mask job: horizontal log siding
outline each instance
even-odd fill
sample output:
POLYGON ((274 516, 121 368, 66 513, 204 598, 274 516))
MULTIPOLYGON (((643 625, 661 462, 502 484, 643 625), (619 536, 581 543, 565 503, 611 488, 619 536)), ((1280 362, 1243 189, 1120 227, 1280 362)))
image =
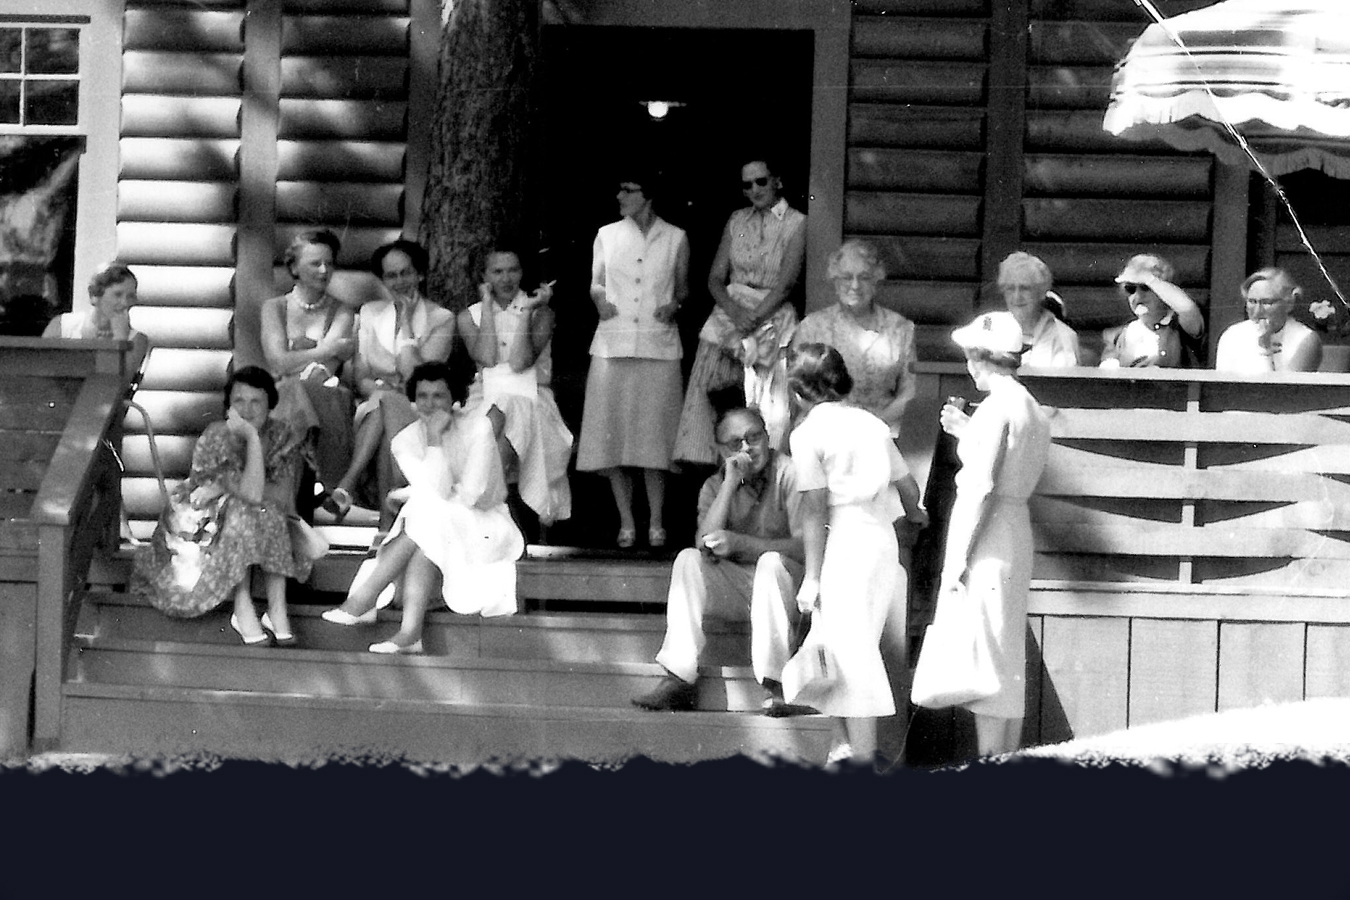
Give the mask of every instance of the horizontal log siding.
POLYGON ((298 229, 318 225, 330 227, 343 241, 340 265, 363 268, 374 248, 402 233, 408 68, 408 10, 406 1, 392 9, 390 3, 286 4, 283 13, 280 122, 278 127, 277 222, 277 255, 298 229))
POLYGON ((939 336, 972 313, 979 291, 989 37, 988 6, 984 2, 856 3, 853 22, 844 235, 867 238, 877 245, 887 265, 889 279, 879 288, 878 301, 912 319, 918 326, 919 353, 925 358, 949 355, 939 336))
MULTIPOLYGON (((1178 280, 1202 306, 1207 304, 1210 275, 1213 160, 1208 154, 1182 154, 1159 142, 1127 142, 1105 133, 1101 127, 1114 66, 1149 22, 1137 6, 1073 0, 1057 2, 1032 1, 1028 51, 1023 240, 1025 249, 1042 257, 1055 274, 1056 289, 1064 296, 1072 323, 1079 331, 1082 346, 1094 363, 1101 351, 1101 330, 1128 320, 1130 314, 1112 284, 1127 257, 1145 251, 1159 252, 1178 266, 1178 280)), ((1173 3, 1166 8, 1180 10, 1188 4, 1173 3)))
MULTIPOLYGON (((129 0, 124 20, 121 162, 118 195, 118 256, 137 272, 139 304, 132 317, 137 328, 148 335, 153 348, 137 400, 148 408, 213 408, 218 411, 229 353, 228 328, 235 249, 245 21, 244 3, 205 3, 186 8, 129 0)), ((152 413, 150 422, 166 441, 187 440, 200 431, 200 425, 152 413)), ((154 485, 148 452, 126 462, 126 485, 142 480, 154 485)), ((158 513, 159 492, 153 487, 139 505, 126 502, 131 517, 152 518, 158 513)), ((134 410, 126 416, 127 446, 146 446, 143 419, 134 410)), ((165 473, 174 479, 185 476, 190 458, 174 458, 165 473)))
MULTIPOLYGON (((151 415, 166 475, 172 484, 186 476, 196 435, 220 413, 220 395, 232 353, 227 329, 233 314, 239 249, 241 120, 249 2, 241 0, 169 6, 144 0, 128 0, 126 12, 118 221, 119 256, 138 273, 140 303, 133 320, 155 347, 138 399, 151 415)), ((401 234, 407 105, 409 0, 280 0, 282 26, 277 129, 275 134, 277 223, 266 237, 277 258, 294 233, 306 227, 329 226, 343 238, 342 266, 364 268, 373 248, 401 234)), ((155 518, 160 500, 141 417, 133 411, 126 418, 124 500, 132 519, 155 518)))

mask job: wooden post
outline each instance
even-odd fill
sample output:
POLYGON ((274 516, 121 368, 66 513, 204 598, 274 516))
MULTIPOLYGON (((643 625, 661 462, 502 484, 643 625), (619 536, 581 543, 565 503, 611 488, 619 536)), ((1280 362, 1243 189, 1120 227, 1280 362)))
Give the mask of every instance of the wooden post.
POLYGON ((407 106, 404 207, 403 212, 403 234, 414 239, 421 229, 423 208, 432 151, 433 115, 438 83, 438 59, 441 31, 440 0, 410 0, 408 97, 407 106))
POLYGON ((1214 181, 1214 207, 1211 232, 1210 303, 1207 345, 1209 359, 1213 361, 1218 338, 1227 327, 1245 318, 1240 292, 1241 283, 1246 276, 1248 224, 1249 174, 1246 168, 1216 163, 1214 181))
POLYGON ((277 139, 279 127, 280 67, 282 18, 280 0, 248 0, 246 16, 239 160, 239 209, 236 239, 236 276, 234 285, 236 365, 264 364, 261 346, 242 346, 241 335, 260 335, 259 302, 274 293, 273 261, 275 257, 276 189, 278 165, 277 139))
POLYGON ((992 5, 990 24, 990 59, 987 79, 986 158, 984 181, 984 210, 981 252, 981 279, 992 280, 1003 257, 1020 245, 1022 237, 1022 212, 1029 14, 1024 2, 997 2, 992 5))

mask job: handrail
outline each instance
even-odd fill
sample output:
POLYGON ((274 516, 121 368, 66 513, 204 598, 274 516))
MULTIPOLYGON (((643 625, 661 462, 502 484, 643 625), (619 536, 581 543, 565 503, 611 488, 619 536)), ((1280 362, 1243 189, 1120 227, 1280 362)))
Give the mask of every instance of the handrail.
POLYGON ((35 698, 33 721, 33 748, 50 749, 59 742, 62 681, 76 606, 69 601, 85 580, 94 551, 101 544, 115 547, 120 499, 120 474, 104 444, 119 437, 124 402, 134 381, 126 366, 132 342, 111 340, 82 341, 29 338, 0 338, 0 373, 83 379, 30 509, 28 520, 37 528, 37 604, 34 635, 35 698))

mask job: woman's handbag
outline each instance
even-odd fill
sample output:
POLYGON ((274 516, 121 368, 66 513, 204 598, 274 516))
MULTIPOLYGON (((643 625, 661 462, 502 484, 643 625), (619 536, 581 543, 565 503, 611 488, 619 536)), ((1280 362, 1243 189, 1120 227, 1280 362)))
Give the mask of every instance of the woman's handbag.
MULTIPOLYGON (((781 677, 784 699, 787 703, 805 706, 815 706, 832 690, 837 678, 836 663, 830 650, 818 636, 819 630, 812 627, 798 649, 784 666, 781 677)), ((810 617, 803 616, 804 623, 810 617)))
POLYGON ((290 515, 287 520, 288 528, 294 556, 298 560, 304 560, 311 564, 326 555, 330 548, 329 542, 310 524, 296 515, 290 515))
POLYGON ((993 696, 999 689, 998 677, 987 647, 980 634, 982 627, 973 602, 968 596, 965 585, 958 581, 939 601, 937 618, 926 629, 911 691, 911 702, 920 707, 936 709, 962 705, 993 696))

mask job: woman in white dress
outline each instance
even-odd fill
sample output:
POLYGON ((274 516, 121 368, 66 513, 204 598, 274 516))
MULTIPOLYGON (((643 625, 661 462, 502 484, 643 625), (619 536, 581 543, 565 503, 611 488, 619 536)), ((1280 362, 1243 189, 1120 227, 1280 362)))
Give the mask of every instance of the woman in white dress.
POLYGON ((383 286, 379 299, 369 301, 360 308, 357 345, 354 360, 356 390, 361 399, 354 414, 354 446, 351 463, 323 506, 342 520, 354 505, 353 491, 383 445, 401 430, 416 420, 416 413, 404 392, 405 383, 413 370, 423 362, 445 362, 450 354, 455 333, 454 313, 425 297, 421 290, 428 267, 428 252, 415 242, 399 239, 378 248, 371 256, 371 270, 383 286))
POLYGON ((957 438, 961 467, 956 477, 956 496, 950 519, 935 618, 944 618, 944 606, 957 602, 978 603, 984 646, 996 672, 999 688, 993 696, 965 704, 975 715, 978 749, 983 756, 1017 750, 1025 708, 1025 640, 1027 601, 1033 561, 1033 539, 1027 502, 1043 471, 1050 444, 1050 426, 1044 411, 1016 379, 1025 335, 1016 320, 1006 313, 986 313, 953 333, 953 340, 966 352, 967 366, 978 390, 989 393, 970 416, 949 403, 940 411, 943 430, 957 438))
POLYGON ((927 514, 920 503, 918 486, 892 440, 887 424, 873 414, 844 401, 854 385, 839 351, 818 342, 797 345, 789 369, 788 384, 804 416, 789 438, 802 504, 805 575, 798 597, 799 610, 812 613, 812 630, 817 629, 837 664, 837 681, 817 708, 836 719, 836 742, 829 761, 849 760, 871 766, 876 754, 876 717, 894 714, 894 700, 880 650, 882 632, 893 605, 905 603, 907 578, 900 564, 894 522, 903 515, 919 528, 927 523, 927 514))
POLYGON ((523 274, 519 253, 500 246, 486 254, 479 300, 458 314, 458 327, 478 371, 470 390, 468 406, 471 410, 490 403, 504 415, 505 458, 511 461, 512 477, 523 500, 544 527, 571 516, 571 494, 567 474, 574 438, 561 417, 550 385, 552 372, 551 344, 556 316, 548 304, 552 294, 552 283, 541 285, 529 295, 520 288, 523 274))
POLYGON ((448 607, 459 614, 506 615, 516 612, 515 561, 524 551, 524 540, 505 506, 506 491, 492 420, 486 415, 465 412, 462 404, 468 388, 444 363, 426 363, 414 369, 406 388, 418 411, 419 420, 402 431, 392 441, 392 452, 409 485, 391 492, 390 499, 403 504, 387 540, 380 546, 370 575, 353 583, 343 606, 323 612, 323 619, 341 625, 371 624, 377 619, 377 599, 391 583, 401 585, 403 608, 400 630, 389 639, 370 645, 371 653, 421 653, 423 620, 430 598, 438 588, 448 607))

